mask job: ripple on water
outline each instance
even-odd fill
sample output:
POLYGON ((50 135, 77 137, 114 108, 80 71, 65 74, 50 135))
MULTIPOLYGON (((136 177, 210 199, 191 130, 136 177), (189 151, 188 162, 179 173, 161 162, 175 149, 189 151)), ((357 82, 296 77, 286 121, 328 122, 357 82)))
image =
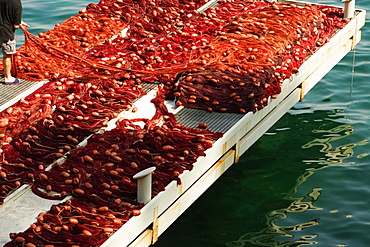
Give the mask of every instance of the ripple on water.
POLYGON ((346 246, 369 246, 365 244, 370 243, 370 236, 368 233, 368 227, 363 226, 370 226, 370 210, 368 201, 363 198, 370 198, 370 183, 366 175, 370 173, 370 165, 365 165, 361 166, 336 166, 326 167, 322 169, 316 170, 302 183, 297 186, 297 192, 294 196, 293 202, 302 200, 302 195, 306 192, 306 204, 312 203, 314 207, 300 208, 304 210, 289 212, 284 208, 287 217, 280 219, 276 222, 278 226, 291 227, 309 223, 313 220, 317 220, 319 224, 310 224, 306 227, 296 228, 289 232, 290 235, 281 236, 275 239, 277 242, 287 242, 299 239, 303 236, 310 235, 316 235, 315 240, 323 246, 336 246, 340 244, 346 244, 346 246), (315 189, 321 191, 315 199, 309 197, 310 192, 315 189))

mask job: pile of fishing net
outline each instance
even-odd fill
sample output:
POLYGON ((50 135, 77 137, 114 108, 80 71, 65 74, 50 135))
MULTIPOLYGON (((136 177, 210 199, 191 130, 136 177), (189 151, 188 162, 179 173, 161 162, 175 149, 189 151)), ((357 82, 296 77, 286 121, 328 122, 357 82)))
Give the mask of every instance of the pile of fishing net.
POLYGON ((49 31, 36 37, 25 30, 26 44, 20 48, 17 57, 19 77, 35 80, 50 79, 62 74, 70 77, 95 78, 111 78, 120 79, 127 77, 127 73, 132 74, 141 82, 160 83, 167 85, 172 93, 167 97, 176 99, 178 105, 212 111, 244 113, 260 109, 279 93, 281 83, 297 71, 306 58, 327 42, 337 29, 342 28, 348 21, 339 17, 344 13, 341 9, 317 5, 307 5, 303 7, 267 1, 220 1, 216 7, 207 9, 203 14, 195 11, 202 4, 169 2, 145 2, 102 1, 98 4, 91 4, 81 13, 56 26, 54 30, 49 31), (120 32, 127 27, 127 34, 123 37, 119 36, 120 32))
MULTIPOLYGON (((156 3, 149 1, 100 1, 99 4, 90 4, 79 14, 70 18, 49 31, 42 33, 37 37, 25 30, 26 42, 16 53, 18 76, 30 80, 46 79, 51 80, 36 91, 0 113, 0 154, 2 158, 0 174, 0 196, 1 202, 14 190, 25 183, 34 183, 32 173, 44 170, 46 166, 74 148, 88 136, 105 126, 122 111, 134 111, 133 102, 145 94, 142 88, 140 79, 136 78, 136 74, 107 65, 101 64, 82 58, 81 54, 91 47, 95 46, 117 34, 127 25, 139 20, 147 13, 153 17, 157 16, 157 21, 166 21, 169 30, 172 24, 179 21, 181 8, 191 12, 203 4, 184 1, 163 1, 156 3), (117 73, 117 80, 112 76, 108 77, 113 72, 117 73)), ((146 26, 148 30, 157 25, 146 26)), ((140 27, 136 32, 143 33, 140 27)), ((136 34, 132 28, 131 33, 136 34)))
MULTIPOLYGON (((209 44, 201 47, 190 61, 188 67, 196 67, 181 74, 174 88, 174 93, 179 105, 212 111, 244 113, 262 108, 267 105, 270 97, 274 97, 281 92, 281 83, 292 75, 298 72, 301 65, 309 55, 313 54, 319 47, 326 43, 339 27, 343 26, 344 22, 338 18, 331 19, 317 6, 307 6, 303 8, 290 5, 265 3, 253 3, 253 9, 250 5, 245 13, 233 15, 230 24, 225 25, 219 35, 213 38, 209 44)), ((229 8, 222 4, 214 10, 216 16, 222 16, 229 8)))
MULTIPOLYGON (((206 2, 200 1, 196 3, 189 1, 124 1, 120 0, 114 1, 108 1, 102 0, 97 4, 90 4, 77 15, 73 16, 61 23, 55 25, 54 29, 38 34, 38 37, 25 30, 26 43, 19 48, 15 57, 16 71, 16 76, 31 81, 50 80, 62 74, 74 77, 96 77, 97 71, 95 70, 96 64, 81 58, 82 54, 90 49, 115 37, 122 35, 122 31, 129 27, 133 36, 148 35, 152 32, 156 35, 162 35, 172 30, 175 30, 174 24, 188 18, 185 14, 193 12, 206 2), (89 68, 90 70, 82 72, 77 68, 70 68, 76 65, 89 68), (178 12, 185 12, 184 16, 178 12)), ((102 67, 102 69, 115 69, 111 68, 102 67)))
POLYGON ((115 129, 91 136, 85 146, 72 150, 65 162, 55 165, 48 172, 43 169, 33 170, 29 167, 24 172, 29 179, 33 180, 32 190, 35 194, 48 199, 62 199, 72 194, 75 199, 53 206, 48 212, 40 214, 36 223, 32 224, 26 232, 10 235, 13 240, 5 246, 19 246, 23 245, 32 246, 44 245, 63 246, 97 246, 101 244, 123 224, 132 217, 140 214, 140 210, 143 204, 136 201, 137 182, 133 177, 138 172, 150 167, 157 167, 153 174, 153 182, 152 197, 156 196, 160 192, 173 180, 181 183, 179 176, 186 170, 191 170, 198 157, 205 156, 205 151, 213 146, 214 141, 221 137, 222 133, 213 133, 207 130, 194 129, 180 125, 173 114, 168 113, 162 97, 158 96, 153 101, 157 108, 156 114, 150 119, 136 119, 120 121, 115 129), (140 126, 139 122, 145 122, 144 127, 140 126), (161 121, 163 125, 157 125, 161 121))
POLYGON ((320 47, 326 43, 335 32, 346 24, 347 20, 339 18, 342 14, 341 10, 324 6, 308 5, 301 7, 288 4, 273 3, 266 1, 245 2, 241 1, 220 2, 215 8, 209 9, 186 22, 176 23, 180 28, 165 36, 161 35, 148 37, 130 36, 117 38, 111 41, 93 48, 84 54, 84 58, 107 65, 138 72, 141 81, 152 83, 161 83, 167 85, 171 92, 167 98, 175 98, 178 105, 211 111, 244 113, 262 108, 281 91, 281 84, 286 79, 297 73, 302 63, 320 47))

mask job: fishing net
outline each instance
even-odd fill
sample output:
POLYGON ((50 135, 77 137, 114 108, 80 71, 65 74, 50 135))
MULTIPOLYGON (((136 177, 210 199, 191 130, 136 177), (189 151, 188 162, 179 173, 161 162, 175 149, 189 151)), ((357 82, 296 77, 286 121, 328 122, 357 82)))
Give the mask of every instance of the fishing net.
MULTIPOLYGON (((188 65, 192 69, 182 74, 175 85, 174 90, 178 105, 212 111, 243 113, 260 109, 267 105, 270 98, 276 97, 281 91, 280 85, 285 79, 290 78, 292 74, 297 73, 299 68, 306 58, 328 41, 338 28, 342 27, 344 22, 337 17, 332 19, 322 12, 318 6, 307 6, 303 8, 289 5, 260 2, 247 7, 245 13, 239 14, 233 13, 230 24, 225 25, 219 35, 211 40, 207 45, 200 47, 196 55, 192 57, 188 65)), ((228 3, 212 10, 214 16, 230 15, 230 4, 228 3)))
POLYGON ((18 52, 16 57, 19 61, 19 66, 17 66, 17 75, 22 78, 33 81, 34 80, 38 81, 41 80, 55 78, 59 75, 64 75, 70 77, 99 77, 98 69, 117 70, 116 68, 103 65, 104 64, 97 64, 86 59, 82 59, 73 47, 74 41, 68 37, 64 39, 66 47, 73 48, 68 51, 63 48, 59 47, 48 40, 44 40, 32 34, 25 29, 23 29, 25 37, 25 43, 18 52), (86 71, 79 70, 79 68, 85 68, 89 69, 90 73, 86 73, 86 71))
MULTIPOLYGON (((107 67, 81 58, 82 54, 94 47, 120 35, 123 30, 131 25, 130 32, 132 37, 146 35, 152 32, 156 35, 165 33, 174 29, 173 24, 193 11, 205 3, 202 0, 196 3, 189 1, 175 2, 177 1, 162 1, 157 3, 149 1, 102 1, 97 4, 90 4, 78 14, 55 26, 54 30, 49 30, 44 33, 39 33, 38 37, 31 34, 25 30, 25 44, 19 48, 15 57, 16 63, 14 75, 31 81, 50 80, 61 74, 73 77, 98 77, 105 70, 110 70, 117 71, 117 67, 107 67), (184 14, 179 15, 175 10, 175 6, 185 10, 184 14), (100 70, 96 69, 98 65, 100 70)), ((116 77, 122 76, 119 72, 116 77)), ((107 73, 112 77, 112 73, 107 73)))
POLYGON ((136 201, 137 183, 133 177, 137 172, 150 167, 156 167, 153 176, 153 187, 152 196, 156 195, 166 187, 171 181, 176 180, 181 183, 179 176, 186 170, 191 170, 198 157, 205 156, 205 151, 212 147, 214 141, 221 137, 223 133, 213 133, 209 131, 186 127, 177 123, 175 116, 168 112, 164 104, 164 100, 160 95, 154 100, 157 110, 152 119, 123 119, 114 130, 94 135, 89 139, 87 145, 73 150, 64 163, 56 165, 49 171, 39 170, 32 173, 33 184, 32 191, 39 196, 50 199, 60 199, 72 194, 76 198, 65 203, 54 206, 48 212, 40 214, 36 223, 23 233, 11 235, 14 241, 5 246, 11 246, 23 243, 36 245, 49 244, 56 246, 68 246, 73 245, 86 246, 95 246, 101 244, 123 224, 132 217, 140 214, 140 208, 144 205, 136 201), (69 205, 68 210, 61 210, 65 205, 69 205), (158 121, 163 121, 163 125, 157 126, 158 121), (89 226, 92 221, 96 222, 95 226, 89 226), (80 208, 79 212, 75 210, 78 204, 80 208), (141 121, 145 123, 144 127, 140 126, 141 121), (49 225, 51 229, 41 226, 49 225), (111 214, 110 219, 107 213, 111 214))
POLYGON ((289 4, 279 4, 266 1, 226 1, 220 2, 217 7, 192 15, 185 21, 174 23, 178 28, 163 36, 161 32, 156 36, 145 23, 140 23, 140 27, 132 30, 127 37, 116 39, 109 43, 96 46, 84 54, 85 58, 121 68, 131 69, 140 73, 136 75, 143 81, 151 83, 161 83, 169 86, 171 94, 167 98, 175 99, 178 105, 211 111, 244 113, 263 108, 273 98, 281 91, 280 85, 286 79, 297 72, 300 66, 306 58, 327 42, 332 35, 348 21, 339 17, 343 14, 339 9, 320 6, 307 5, 303 7, 294 6, 289 4))

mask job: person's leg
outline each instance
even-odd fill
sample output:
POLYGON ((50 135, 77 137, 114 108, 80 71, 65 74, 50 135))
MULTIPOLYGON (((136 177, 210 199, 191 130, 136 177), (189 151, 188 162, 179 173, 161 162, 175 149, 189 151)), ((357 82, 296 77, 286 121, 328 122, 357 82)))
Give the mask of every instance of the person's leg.
POLYGON ((12 57, 12 54, 9 54, 3 53, 3 59, 4 77, 4 81, 7 82, 12 82, 16 79, 11 75, 12 57))
POLYGON ((4 81, 6 84, 9 83, 17 83, 20 81, 19 80, 13 77, 11 73, 12 68, 12 64, 13 54, 17 53, 16 52, 16 43, 15 38, 14 40, 10 40, 6 43, 3 43, 2 45, 3 59, 4 77, 4 81))

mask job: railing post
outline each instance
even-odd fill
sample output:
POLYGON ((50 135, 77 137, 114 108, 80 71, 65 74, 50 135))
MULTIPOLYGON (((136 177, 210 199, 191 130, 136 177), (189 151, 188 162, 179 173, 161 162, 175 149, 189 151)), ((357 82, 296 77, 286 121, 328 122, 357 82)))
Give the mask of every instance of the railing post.
POLYGON ((344 18, 352 18, 354 17, 355 7, 355 0, 342 0, 343 3, 344 1, 344 18))
POLYGON ((138 180, 137 195, 137 200, 142 203, 146 204, 147 203, 151 200, 152 192, 152 172, 157 168, 153 167, 151 167, 141 171, 133 176, 133 178, 138 180))

